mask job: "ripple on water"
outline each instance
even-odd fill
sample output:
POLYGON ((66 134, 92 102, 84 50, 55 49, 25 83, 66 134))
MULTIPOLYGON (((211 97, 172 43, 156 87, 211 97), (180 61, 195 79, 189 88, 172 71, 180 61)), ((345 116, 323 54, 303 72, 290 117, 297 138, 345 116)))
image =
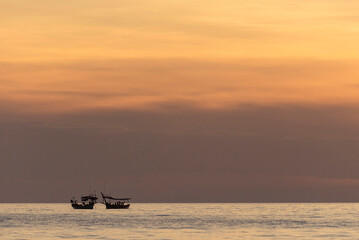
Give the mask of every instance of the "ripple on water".
POLYGON ((329 237, 335 239, 359 239, 357 231, 359 227, 359 204, 342 205, 339 209, 332 205, 322 204, 178 204, 133 204, 131 210, 108 211, 104 208, 100 208, 89 211, 74 210, 68 204, 40 205, 22 205, 18 209, 16 204, 11 205, 11 210, 8 205, 0 204, 0 236, 10 236, 16 231, 16 237, 8 239, 22 239, 39 240, 59 238, 66 239, 185 239, 193 240, 198 239, 236 239, 239 235, 244 239, 251 239, 255 240, 262 239, 325 239, 329 237))

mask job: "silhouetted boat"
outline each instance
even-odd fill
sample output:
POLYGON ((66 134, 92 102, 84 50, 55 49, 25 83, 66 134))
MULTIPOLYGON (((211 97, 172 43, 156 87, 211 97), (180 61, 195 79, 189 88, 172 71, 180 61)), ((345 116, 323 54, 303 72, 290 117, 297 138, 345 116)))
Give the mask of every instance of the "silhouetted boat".
POLYGON ((82 196, 81 199, 82 202, 80 203, 79 204, 75 198, 73 198, 71 200, 71 204, 74 209, 93 209, 93 207, 95 204, 97 199, 98 199, 95 194, 93 194, 86 196, 82 196))
POLYGON ((106 195, 101 192, 102 198, 103 198, 103 202, 102 203, 106 205, 106 209, 128 209, 130 206, 129 200, 132 198, 115 198, 111 196, 107 195, 106 195))

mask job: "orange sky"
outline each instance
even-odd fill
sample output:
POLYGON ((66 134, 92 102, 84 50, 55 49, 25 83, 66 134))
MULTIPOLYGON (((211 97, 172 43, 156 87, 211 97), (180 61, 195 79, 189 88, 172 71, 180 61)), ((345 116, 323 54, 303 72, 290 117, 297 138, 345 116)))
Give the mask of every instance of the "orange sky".
POLYGON ((4 189, 0 202, 25 201, 68 201, 71 196, 86 192, 91 182, 96 189, 101 189, 106 177, 114 192, 136 197, 136 201, 205 201, 357 201, 359 197, 357 189, 359 182, 359 107, 359 0, 190 0, 0 0, 0 148, 2 155, 0 162, 0 189, 4 189), (218 200, 212 196, 227 196, 218 200))
POLYGON ((359 41, 358 19, 359 3, 355 0, 338 1, 330 0, 307 1, 267 0, 249 1, 227 0, 172 1, 160 0, 153 1, 141 0, 126 1, 110 0, 74 0, 52 1, 2 0, 0 4, 0 100, 18 111, 69 111, 96 108, 134 108, 138 109, 157 108, 166 103, 186 104, 194 107, 216 109, 229 108, 244 104, 308 103, 321 104, 352 103, 359 101, 358 80, 359 51, 357 45, 359 41))

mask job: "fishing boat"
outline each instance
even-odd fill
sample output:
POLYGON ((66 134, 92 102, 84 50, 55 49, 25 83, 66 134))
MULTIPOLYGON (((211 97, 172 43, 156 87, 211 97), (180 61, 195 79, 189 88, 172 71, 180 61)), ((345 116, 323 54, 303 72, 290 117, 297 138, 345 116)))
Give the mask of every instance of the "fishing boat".
POLYGON ((102 203, 106 205, 106 209, 128 209, 130 206, 129 200, 132 198, 115 198, 111 196, 107 195, 106 195, 101 192, 102 198, 103 198, 103 202, 102 203))
POLYGON ((73 197, 71 200, 71 204, 74 209, 93 209, 93 207, 96 203, 97 198, 98 199, 95 194, 90 194, 92 195, 82 196, 81 199, 81 203, 78 203, 76 199, 73 197))

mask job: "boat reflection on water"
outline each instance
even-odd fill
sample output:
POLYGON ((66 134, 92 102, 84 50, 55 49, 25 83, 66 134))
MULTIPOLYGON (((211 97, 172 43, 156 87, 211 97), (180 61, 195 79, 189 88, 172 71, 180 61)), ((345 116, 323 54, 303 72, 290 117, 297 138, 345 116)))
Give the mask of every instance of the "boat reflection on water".
POLYGON ((76 199, 73 197, 71 200, 71 204, 74 209, 93 209, 93 207, 96 203, 97 198, 98 199, 95 194, 93 194, 86 196, 82 196, 81 199, 81 203, 78 203, 76 199))
POLYGON ((103 202, 102 203, 106 205, 106 209, 128 209, 130 206, 129 200, 132 198, 115 198, 111 196, 107 195, 106 195, 101 192, 102 198, 103 198, 103 202))

